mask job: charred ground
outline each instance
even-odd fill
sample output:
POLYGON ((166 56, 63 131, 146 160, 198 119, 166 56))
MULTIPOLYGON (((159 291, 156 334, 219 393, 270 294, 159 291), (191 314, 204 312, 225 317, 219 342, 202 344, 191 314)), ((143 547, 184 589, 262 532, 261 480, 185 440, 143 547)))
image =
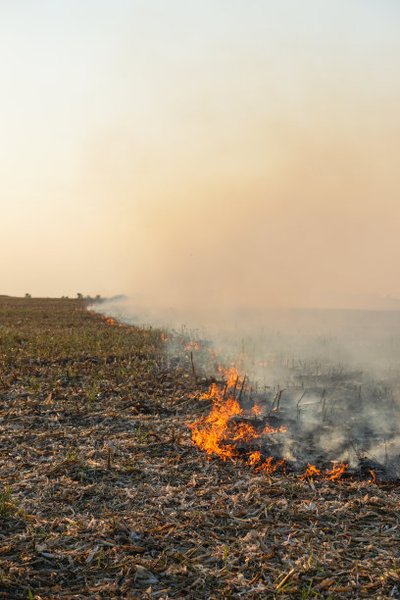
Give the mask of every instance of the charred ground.
POLYGON ((166 598, 251 597, 312 598, 400 597, 399 486, 347 480, 337 482, 302 480, 296 475, 256 473, 240 463, 209 460, 192 445, 187 423, 210 410, 208 402, 197 400, 189 360, 172 364, 166 357, 163 331, 117 325, 87 311, 83 301, 0 298, 0 429, 2 453, 0 459, 0 595, 9 598, 47 597, 80 598, 166 598))

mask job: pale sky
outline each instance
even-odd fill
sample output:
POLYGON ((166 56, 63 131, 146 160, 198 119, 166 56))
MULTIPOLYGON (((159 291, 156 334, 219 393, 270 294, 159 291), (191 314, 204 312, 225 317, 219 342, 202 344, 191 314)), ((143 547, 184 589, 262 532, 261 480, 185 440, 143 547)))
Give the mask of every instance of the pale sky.
POLYGON ((135 1, 76 0, 0 1, 0 134, 1 294, 63 295, 132 293, 160 303, 200 302, 268 305, 325 305, 330 298, 372 295, 400 296, 399 260, 400 200, 400 3, 396 1, 346 0, 201 0, 135 1))

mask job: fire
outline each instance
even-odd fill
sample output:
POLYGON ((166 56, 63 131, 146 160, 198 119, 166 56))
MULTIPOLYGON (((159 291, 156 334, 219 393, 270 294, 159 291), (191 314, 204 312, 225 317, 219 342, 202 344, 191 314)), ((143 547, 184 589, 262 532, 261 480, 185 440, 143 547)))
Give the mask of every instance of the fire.
POLYGON ((333 463, 332 469, 326 469, 323 473, 319 468, 309 463, 306 470, 300 477, 301 480, 311 479, 317 477, 321 477, 327 479, 331 481, 338 481, 343 475, 347 470, 349 465, 346 463, 333 463))
POLYGON ((114 319, 111 317, 107 317, 103 319, 107 324, 114 326, 118 325, 118 322, 114 319))
POLYGON ((220 371, 222 375, 224 375, 227 380, 227 381, 226 385, 228 389, 232 388, 236 389, 239 383, 240 379, 239 373, 235 367, 231 367, 227 370, 220 366, 219 371, 220 371))
POLYGON ((264 428, 262 432, 262 435, 266 435, 278 433, 283 433, 287 432, 287 427, 282 425, 278 427, 275 428, 267 424, 264 428))
POLYGON ((241 423, 236 426, 233 436, 232 440, 236 442, 248 442, 255 439, 259 437, 259 436, 252 425, 244 423, 241 423))
MULTIPOLYGON (((264 458, 260 450, 245 449, 244 445, 257 441, 262 442, 263 437, 287 432, 287 427, 283 425, 273 426, 267 423, 257 429, 263 409, 256 403, 245 412, 240 403, 242 397, 249 389, 246 385, 246 377, 241 377, 236 369, 232 367, 226 370, 219 366, 219 371, 225 378, 227 384, 212 383, 207 391, 200 395, 200 399, 211 400, 212 404, 210 413, 189 424, 193 443, 210 456, 214 455, 224 460, 241 459, 258 473, 265 473, 269 475, 281 470, 286 473, 286 461, 272 456, 264 458), (249 422, 252 417, 254 424, 249 422)), ((304 481, 316 478, 337 482, 347 471, 349 464, 333 462, 332 467, 322 470, 315 465, 309 464, 300 479, 304 481)), ((376 482, 376 475, 371 471, 372 481, 376 482)))
POLYGON ((270 475, 276 472, 277 470, 282 469, 285 471, 286 464, 284 460, 282 459, 277 460, 273 457, 269 457, 263 461, 263 463, 256 468, 256 471, 265 473, 270 475))
POLYGON ((228 398, 225 402, 219 396, 214 402, 213 406, 209 415, 205 418, 201 418, 188 425, 192 432, 192 438, 193 442, 208 454, 215 454, 224 460, 231 458, 235 455, 235 448, 228 443, 231 438, 230 433, 229 422, 234 416, 241 415, 243 412, 237 400, 233 398, 228 398))
MULTIPOLYGON (((198 397, 201 400, 207 400, 218 399, 219 395, 219 389, 217 384, 213 383, 212 383, 207 391, 201 394, 198 397)), ((196 393, 192 393, 190 397, 197 397, 196 393)))
POLYGON ((273 457, 269 457, 263 460, 262 455, 260 451, 255 451, 250 453, 246 463, 251 467, 255 467, 256 472, 263 472, 267 474, 275 473, 279 469, 285 470, 286 466, 285 461, 281 459, 277 460, 273 457))
POLYGON ((313 478, 316 476, 320 476, 322 472, 318 468, 311 464, 308 464, 306 471, 301 475, 300 479, 304 480, 308 478, 313 478))
POLYGON ((369 469, 369 472, 371 476, 371 481, 370 479, 369 483, 377 484, 378 482, 377 476, 374 470, 373 469, 369 469))
POLYGON ((262 456, 260 451, 255 451, 251 453, 250 454, 247 462, 249 466, 255 466, 259 463, 261 462, 262 456))
POLYGON ((347 470, 349 465, 346 463, 342 463, 338 464, 334 463, 332 467, 332 469, 324 471, 329 480, 334 481, 336 481, 340 479, 347 470))
MULTIPOLYGON (((241 377, 234 366, 225 371, 222 367, 218 369, 226 378, 225 387, 213 382, 206 393, 200 395, 200 399, 212 400, 213 404, 209 415, 198 419, 188 425, 192 433, 192 441, 202 450, 208 454, 218 456, 224 460, 231 459, 238 455, 239 444, 248 443, 257 439, 264 435, 286 431, 284 427, 274 428, 267 425, 260 434, 251 423, 237 422, 234 417, 243 416, 244 412, 239 402, 240 395, 245 385, 246 377, 241 377)), ((253 466, 261 462, 261 453, 257 451, 250 454, 247 463, 253 466)), ((258 468, 270 472, 274 472, 275 468, 270 460, 266 459, 258 468)), ((261 409, 258 405, 254 405, 249 413, 256 415, 261 414, 261 409)))
POLYGON ((199 397, 203 399, 213 399, 213 405, 210 413, 207 417, 203 417, 188 425, 192 432, 192 441, 202 450, 210 455, 214 454, 225 460, 233 458, 236 454, 235 443, 242 441, 246 442, 254 439, 257 435, 253 427, 242 423, 236 424, 232 419, 243 414, 243 410, 235 396, 236 389, 240 380, 239 374, 236 369, 232 368, 226 371, 221 370, 225 375, 227 382, 224 388, 214 383, 210 387, 207 393, 199 397))

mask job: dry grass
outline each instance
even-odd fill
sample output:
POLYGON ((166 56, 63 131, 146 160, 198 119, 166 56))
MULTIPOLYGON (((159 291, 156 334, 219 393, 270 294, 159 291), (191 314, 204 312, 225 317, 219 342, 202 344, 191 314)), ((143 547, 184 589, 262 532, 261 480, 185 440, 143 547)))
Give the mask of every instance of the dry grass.
POLYGON ((8 598, 302 598, 400 598, 399 492, 397 486, 345 481, 337 483, 300 481, 296 476, 266 478, 238 464, 209 461, 192 446, 186 425, 201 409, 197 400, 187 400, 193 389, 190 360, 172 368, 166 360, 160 331, 115 326, 86 311, 81 300, 0 299, 0 430, 2 451, 0 465, 0 596, 8 598))

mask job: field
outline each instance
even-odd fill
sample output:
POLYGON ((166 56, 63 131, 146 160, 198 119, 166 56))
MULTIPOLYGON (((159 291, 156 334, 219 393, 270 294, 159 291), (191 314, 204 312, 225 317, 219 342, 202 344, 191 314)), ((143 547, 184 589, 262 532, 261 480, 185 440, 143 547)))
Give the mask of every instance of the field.
POLYGON ((189 360, 173 362, 167 358, 164 331, 121 325, 86 310, 83 300, 0 299, 0 596, 6 598, 323 598, 400 598, 399 492, 397 483, 374 484, 367 480, 302 480, 296 475, 261 475, 237 462, 208 459, 193 446, 187 424, 210 408, 207 403, 190 396, 197 391, 189 360))

